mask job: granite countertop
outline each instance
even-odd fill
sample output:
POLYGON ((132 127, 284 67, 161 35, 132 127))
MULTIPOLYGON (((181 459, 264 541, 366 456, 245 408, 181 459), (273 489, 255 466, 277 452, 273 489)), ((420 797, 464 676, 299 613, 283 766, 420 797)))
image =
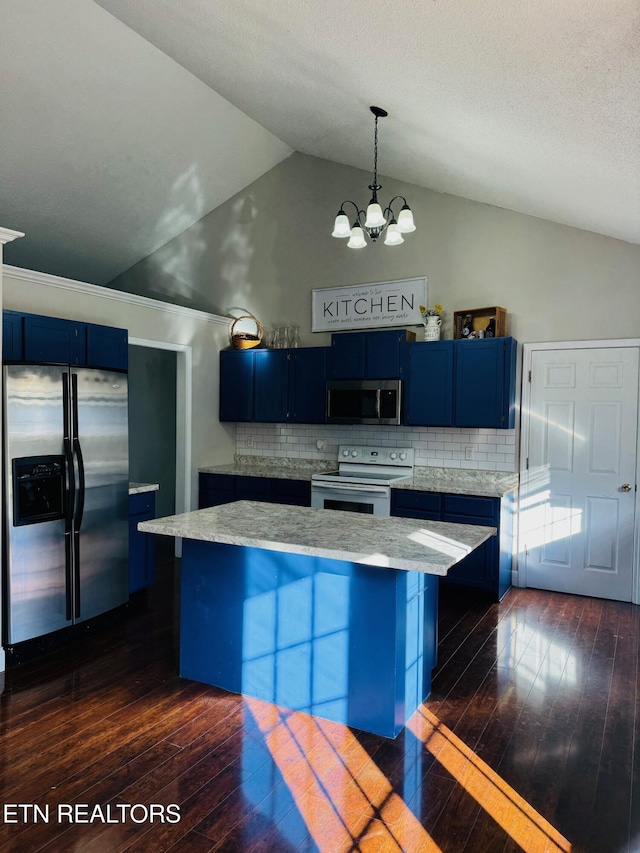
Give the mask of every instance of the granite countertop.
MULTIPOLYGON (((413 478, 393 487, 412 490, 494 497, 501 497, 517 488, 518 484, 518 475, 514 473, 433 467, 416 467, 413 478)), ((268 457, 246 457, 249 461, 242 460, 238 456, 233 464, 198 468, 199 472, 287 479, 296 480, 310 480, 313 473, 337 470, 338 463, 299 459, 283 459, 264 461, 268 457)))
POLYGON ((393 569, 410 570, 444 576, 451 567, 496 533, 496 529, 484 526, 389 517, 369 516, 348 512, 247 501, 233 503, 173 516, 140 522, 137 528, 143 532, 182 537, 188 539, 244 546, 333 559, 393 569))
POLYGON ((155 483, 145 483, 129 482, 129 495, 130 495, 160 490, 159 489, 159 484, 155 483))

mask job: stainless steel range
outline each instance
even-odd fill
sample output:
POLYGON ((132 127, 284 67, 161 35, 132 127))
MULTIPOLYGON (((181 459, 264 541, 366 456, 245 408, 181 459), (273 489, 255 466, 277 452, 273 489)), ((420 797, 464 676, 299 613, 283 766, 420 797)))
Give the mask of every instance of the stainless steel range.
POLYGON ((410 448, 395 448, 346 445, 339 447, 338 470, 330 472, 313 474, 311 488, 311 508, 344 510, 377 515, 390 515, 391 487, 412 477, 414 466, 414 450, 410 448))

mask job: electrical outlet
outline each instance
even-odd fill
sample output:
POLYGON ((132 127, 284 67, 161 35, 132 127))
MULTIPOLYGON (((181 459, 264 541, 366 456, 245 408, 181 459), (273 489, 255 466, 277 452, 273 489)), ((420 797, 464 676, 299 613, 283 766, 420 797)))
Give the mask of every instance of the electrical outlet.
POLYGON ((474 458, 474 447, 472 446, 465 446, 465 459, 469 461, 473 460, 474 458))
POLYGON ((247 436, 246 441, 246 445, 249 449, 254 447, 254 440, 253 436, 247 436))

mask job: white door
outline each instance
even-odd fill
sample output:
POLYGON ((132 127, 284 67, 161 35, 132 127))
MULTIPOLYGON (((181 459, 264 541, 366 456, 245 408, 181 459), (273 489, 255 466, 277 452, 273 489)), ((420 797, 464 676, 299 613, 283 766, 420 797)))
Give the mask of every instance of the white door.
POLYGON ((639 352, 636 346, 532 351, 529 411, 523 415, 528 422, 528 464, 520 509, 521 556, 525 561, 525 583, 531 587, 626 601, 632 600, 636 487, 635 476, 636 467, 639 352))

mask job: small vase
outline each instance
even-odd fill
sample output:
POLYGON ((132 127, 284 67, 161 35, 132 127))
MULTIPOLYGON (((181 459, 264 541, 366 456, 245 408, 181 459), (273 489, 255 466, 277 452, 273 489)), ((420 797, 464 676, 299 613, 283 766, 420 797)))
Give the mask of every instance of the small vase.
POLYGON ((424 341, 438 341, 440 338, 440 334, 441 318, 436 315, 434 316, 428 316, 424 325, 424 341))

